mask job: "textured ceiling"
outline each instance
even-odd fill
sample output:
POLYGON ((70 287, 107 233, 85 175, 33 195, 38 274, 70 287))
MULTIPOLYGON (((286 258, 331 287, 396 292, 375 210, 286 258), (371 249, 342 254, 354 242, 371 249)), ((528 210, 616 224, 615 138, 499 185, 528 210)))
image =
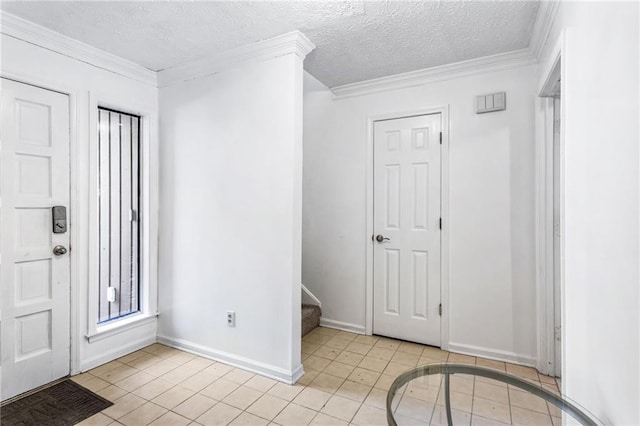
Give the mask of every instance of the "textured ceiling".
POLYGON ((172 2, 70 1, 1 1, 1 9, 154 70, 164 69, 195 59, 299 29, 318 47, 306 59, 304 68, 330 87, 470 59, 527 47, 538 6, 538 1, 432 1, 394 2, 390 1, 262 2, 235 1, 225 2, 181 1, 172 2))

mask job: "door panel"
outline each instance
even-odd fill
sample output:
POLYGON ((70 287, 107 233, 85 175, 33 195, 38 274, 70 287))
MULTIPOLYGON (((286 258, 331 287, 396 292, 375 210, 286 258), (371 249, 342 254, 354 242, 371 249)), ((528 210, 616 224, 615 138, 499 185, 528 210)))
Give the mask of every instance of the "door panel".
POLYGON ((398 315, 399 311, 400 281, 400 261, 399 250, 391 249, 384 249, 385 257, 385 273, 383 285, 384 285, 385 303, 384 314, 398 315))
POLYGON ((440 228, 440 144, 441 114, 435 114, 375 122, 374 127, 374 234, 386 238, 380 242, 374 239, 374 333, 391 337, 440 346, 440 228))
POLYGON ((68 96, 1 78, 1 125, 0 193, 2 205, 0 213, 2 302, 0 334, 2 379, 0 389, 0 399, 4 400, 67 375, 69 371, 69 320, 70 306, 69 255, 54 256, 52 250, 56 245, 69 247, 69 233, 52 234, 52 205, 69 206, 69 105, 68 96))
POLYGON ((429 297, 428 290, 428 252, 420 251, 412 251, 412 258, 413 268, 412 272, 413 308, 411 312, 413 318, 428 319, 428 301, 429 297))

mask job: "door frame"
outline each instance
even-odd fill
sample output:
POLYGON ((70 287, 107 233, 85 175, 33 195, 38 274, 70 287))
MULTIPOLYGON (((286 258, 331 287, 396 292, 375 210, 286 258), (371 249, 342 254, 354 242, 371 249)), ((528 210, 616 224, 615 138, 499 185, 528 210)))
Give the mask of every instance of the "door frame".
POLYGON ((0 71, 0 77, 17 82, 68 96, 69 104, 69 194, 68 221, 69 243, 70 281, 69 285, 70 289, 69 299, 70 315, 69 375, 79 372, 80 354, 80 316, 78 310, 80 303, 80 289, 78 285, 80 281, 81 268, 78 256, 79 250, 74 248, 82 247, 78 228, 80 224, 82 197, 78 183, 77 171, 81 159, 78 152, 79 136, 77 115, 78 101, 81 93, 77 88, 51 81, 45 78, 24 75, 0 71))
POLYGON ((390 120, 425 115, 441 114, 442 145, 441 150, 441 209, 442 225, 440 250, 441 248, 441 283, 440 281, 442 310, 441 321, 441 335, 440 340, 442 349, 448 350, 449 344, 449 233, 448 225, 449 213, 449 105, 443 105, 423 109, 372 115, 368 115, 366 125, 366 223, 365 248, 366 252, 365 269, 365 335, 372 335, 374 310, 373 291, 374 291, 373 274, 374 263, 373 258, 373 243, 370 237, 373 235, 374 199, 374 125, 376 121, 390 120))
MULTIPOLYGON (((536 238, 537 326, 538 343, 536 369, 544 374, 553 376, 564 369, 564 365, 557 366, 555 360, 555 304, 559 302, 561 311, 560 325, 565 324, 564 293, 565 272, 564 265, 565 251, 562 231, 565 227, 564 207, 565 203, 564 176, 564 160, 566 81, 562 81, 560 99, 560 172, 559 181, 560 237, 560 252, 557 258, 554 252, 554 163, 553 151, 554 137, 554 97, 556 84, 560 81, 561 76, 566 76, 566 29, 560 35, 552 50, 546 67, 541 74, 536 101, 537 114, 535 151, 536 155, 536 187, 535 191, 536 211, 536 238), (554 266, 560 267, 559 282, 555 282, 554 266), (556 302, 554 291, 556 284, 560 289, 560 300, 556 302)), ((561 363, 564 364, 564 327, 561 327, 561 363)))
MULTIPOLYGON (((158 305, 157 295, 158 229, 158 202, 159 180, 157 132, 157 113, 152 104, 136 102, 122 96, 95 92, 83 86, 78 86, 62 81, 23 72, 10 72, 0 69, 0 77, 66 95, 69 99, 70 159, 70 203, 69 207, 70 233, 70 375, 75 375, 106 362, 103 358, 82 359, 83 344, 124 333, 133 328, 156 321, 158 305), (140 261, 141 273, 145 275, 144 287, 141 291, 141 310, 143 314, 127 321, 118 322, 100 335, 90 336, 90 329, 85 329, 85 319, 89 318, 90 284, 84 284, 91 280, 89 247, 92 243, 90 225, 92 193, 87 182, 81 177, 90 157, 90 147, 87 141, 92 141, 92 132, 95 128, 97 113, 90 110, 100 102, 124 111, 129 111, 142 115, 141 129, 146 129, 141 139, 141 160, 143 164, 141 170, 141 214, 145 211, 147 216, 140 231, 141 257, 140 261)), ((109 354, 108 361, 122 355, 109 354)), ((90 168, 86 175, 92 174, 90 168)))

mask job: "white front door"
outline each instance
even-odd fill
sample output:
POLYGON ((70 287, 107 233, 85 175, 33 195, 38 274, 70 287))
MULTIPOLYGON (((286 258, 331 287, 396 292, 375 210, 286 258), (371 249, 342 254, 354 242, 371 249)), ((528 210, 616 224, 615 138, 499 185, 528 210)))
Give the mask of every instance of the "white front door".
POLYGON ((373 333, 377 334, 440 347, 440 276, 441 144, 441 114, 434 114, 374 122, 374 316, 373 333))
POLYGON ((0 399, 4 400, 67 375, 70 370, 70 268, 69 253, 54 255, 53 250, 57 245, 69 250, 69 232, 53 233, 52 206, 63 206, 69 210, 69 101, 66 95, 7 80, 1 78, 0 181, 1 209, 0 215, 1 295, 1 374, 0 399))

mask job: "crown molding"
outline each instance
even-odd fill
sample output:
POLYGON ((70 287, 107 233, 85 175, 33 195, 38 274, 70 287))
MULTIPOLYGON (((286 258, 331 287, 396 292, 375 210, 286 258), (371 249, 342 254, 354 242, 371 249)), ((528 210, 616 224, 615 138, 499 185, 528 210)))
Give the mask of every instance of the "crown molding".
POLYGON ((402 89, 455 78, 486 72, 502 70, 535 64, 536 60, 529 48, 517 50, 483 57, 460 62, 413 71, 339 86, 331 88, 335 99, 339 99, 384 91, 402 89))
POLYGON ((156 73, 135 63, 99 49, 31 22, 5 12, 0 11, 0 33, 41 47, 91 65, 150 85, 157 86, 156 73))
POLYGON ((539 61, 544 47, 550 34, 551 28, 556 16, 560 2, 557 0, 552 0, 550 1, 542 1, 537 12, 530 41, 529 48, 536 59, 539 61))
POLYGON ((290 54, 295 54, 302 59, 316 47, 302 32, 296 30, 282 35, 226 51, 214 56, 203 58, 180 65, 158 71, 158 87, 164 87, 179 82, 193 79, 217 73, 241 64, 252 63, 290 54))

